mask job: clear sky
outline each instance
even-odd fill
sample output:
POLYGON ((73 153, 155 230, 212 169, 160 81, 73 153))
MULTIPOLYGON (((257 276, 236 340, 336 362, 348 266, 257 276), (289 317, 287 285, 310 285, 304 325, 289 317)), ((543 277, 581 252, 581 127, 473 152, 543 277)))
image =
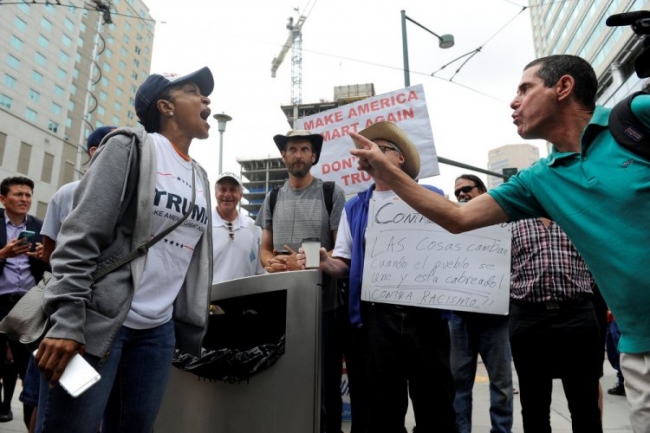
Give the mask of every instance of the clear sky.
MULTIPOLYGON (((523 9, 525 0, 316 0, 185 0, 181 2, 165 0, 147 0, 151 14, 157 21, 151 72, 188 72, 207 65, 215 76, 215 89, 210 97, 212 114, 224 112, 233 117, 224 134, 223 170, 239 172, 237 158, 277 156, 278 152, 272 140, 273 135, 287 132, 289 126, 279 106, 291 104, 291 52, 287 55, 275 78, 271 78, 271 61, 279 52, 289 34, 285 26, 290 16, 297 17, 294 7, 309 14, 303 27, 302 103, 333 100, 333 87, 343 85, 374 83, 377 95, 404 87, 402 36, 400 12, 403 8, 409 17, 438 34, 453 33, 456 43, 451 49, 440 49, 436 38, 411 22, 407 22, 408 46, 412 84, 424 84, 436 149, 439 156, 485 168, 488 150, 506 144, 524 143, 516 133, 509 106, 525 64, 534 58, 529 11, 523 9), (470 59, 453 79, 449 80, 467 57, 450 65, 431 78, 431 73, 453 60, 480 48, 479 52, 470 59)), ((211 119, 210 139, 193 142, 191 153, 208 171, 212 182, 218 175, 219 134, 216 120, 211 119)), ((442 164, 440 176, 423 180, 451 193, 455 176, 467 171, 442 164)), ((542 142, 532 142, 540 147, 542 157, 546 152, 542 142)))

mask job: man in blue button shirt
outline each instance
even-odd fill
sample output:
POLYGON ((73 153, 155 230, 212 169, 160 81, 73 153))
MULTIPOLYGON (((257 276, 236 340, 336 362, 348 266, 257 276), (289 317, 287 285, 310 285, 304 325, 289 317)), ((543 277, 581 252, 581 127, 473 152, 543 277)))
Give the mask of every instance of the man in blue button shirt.
MULTIPOLYGON (((0 202, 5 209, 0 209, 0 221, 3 225, 0 229, 0 321, 13 308, 20 298, 40 280, 47 267, 46 263, 38 258, 42 249, 40 232, 43 221, 28 214, 31 206, 34 184, 32 180, 24 177, 9 177, 0 182, 0 202), (30 231, 34 234, 26 241, 20 238, 20 234, 25 231, 30 231)), ((16 371, 23 380, 26 371, 29 354, 26 347, 17 342, 10 341, 8 347, 6 336, 0 334, 0 372, 3 376, 4 396, 0 405, 0 422, 12 421, 11 402, 16 380, 16 371), (15 371, 7 363, 7 347, 11 348, 11 358, 15 371)), ((30 408, 25 407, 24 419, 27 425, 31 412, 30 408)))
MULTIPOLYGON (((649 277, 650 259, 647 249, 650 233, 650 162, 617 143, 608 128, 610 109, 594 105, 598 82, 593 69, 584 59, 569 55, 555 55, 535 60, 526 66, 515 97, 511 103, 513 121, 521 137, 527 139, 544 139, 553 144, 553 152, 527 169, 521 171, 508 182, 461 207, 418 186, 414 181, 392 166, 377 146, 355 133, 349 134, 363 149, 354 149, 350 152, 359 159, 359 166, 373 176, 388 183, 397 194, 419 212, 450 231, 456 233, 494 224, 528 218, 545 217, 556 221, 568 235, 588 265, 608 305, 617 319, 622 335, 619 345, 627 395, 631 406, 631 422, 635 432, 645 432, 650 422, 650 316, 647 312, 650 305, 649 277)), ((650 128, 650 95, 636 96, 631 105, 632 111, 645 126, 650 128)))

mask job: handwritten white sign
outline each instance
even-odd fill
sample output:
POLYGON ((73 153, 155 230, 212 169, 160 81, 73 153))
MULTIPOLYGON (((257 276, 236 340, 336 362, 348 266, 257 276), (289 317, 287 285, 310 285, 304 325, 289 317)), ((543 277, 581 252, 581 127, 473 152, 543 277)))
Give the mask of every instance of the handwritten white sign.
POLYGON ((438 164, 423 86, 419 84, 413 86, 365 99, 306 117, 298 120, 298 128, 309 130, 314 133, 319 133, 325 136, 319 162, 311 171, 313 175, 326 181, 333 181, 343 188, 347 195, 367 189, 372 182, 370 175, 357 169, 356 158, 348 153, 354 146, 348 132, 358 132, 378 121, 391 121, 397 124, 409 137, 418 149, 421 160, 421 166, 418 178, 435 176, 439 174, 438 164))
POLYGON ((511 233, 508 225, 496 225, 459 234, 452 234, 415 211, 400 199, 372 199, 369 208, 369 219, 366 232, 366 248, 361 299, 365 301, 390 303, 403 305, 507 315, 509 304, 511 242, 511 233))

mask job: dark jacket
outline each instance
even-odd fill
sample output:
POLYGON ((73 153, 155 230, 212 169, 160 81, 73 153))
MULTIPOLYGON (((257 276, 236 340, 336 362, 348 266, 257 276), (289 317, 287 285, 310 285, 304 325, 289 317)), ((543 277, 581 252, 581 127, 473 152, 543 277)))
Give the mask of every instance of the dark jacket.
MULTIPOLYGON (((40 233, 43 221, 31 215, 27 215, 26 224, 26 229, 36 233, 30 240, 32 243, 32 247, 31 251, 34 251, 34 245, 38 242, 42 242, 42 237, 40 233)), ((38 259, 29 257, 30 270, 37 284, 40 281, 45 271, 49 269, 48 264, 38 259)), ((0 230, 0 248, 4 248, 8 241, 7 238, 5 211, 4 209, 0 209, 0 219, 2 226, 0 230)), ((4 271, 5 262, 0 260, 0 272, 4 271)))

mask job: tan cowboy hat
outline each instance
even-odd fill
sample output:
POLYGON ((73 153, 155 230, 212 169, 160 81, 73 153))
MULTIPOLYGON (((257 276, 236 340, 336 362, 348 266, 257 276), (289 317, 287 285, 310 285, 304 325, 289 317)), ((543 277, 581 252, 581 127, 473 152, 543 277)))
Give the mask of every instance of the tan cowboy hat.
POLYGON ((281 135, 279 134, 274 136, 273 139, 280 152, 284 151, 286 145, 290 138, 303 138, 311 142, 313 151, 316 155, 314 165, 317 164, 320 157, 323 141, 323 136, 320 134, 314 134, 309 131, 305 130, 289 130, 286 135, 281 135))
MULTIPOLYGON (((382 139, 390 142, 396 145, 399 149, 404 157, 404 162, 402 166, 402 170, 415 180, 420 172, 420 159, 418 151, 414 144, 403 131, 395 123, 388 121, 379 121, 359 132, 360 135, 372 141, 382 139)), ((355 143, 356 147, 361 148, 361 146, 355 143)))

